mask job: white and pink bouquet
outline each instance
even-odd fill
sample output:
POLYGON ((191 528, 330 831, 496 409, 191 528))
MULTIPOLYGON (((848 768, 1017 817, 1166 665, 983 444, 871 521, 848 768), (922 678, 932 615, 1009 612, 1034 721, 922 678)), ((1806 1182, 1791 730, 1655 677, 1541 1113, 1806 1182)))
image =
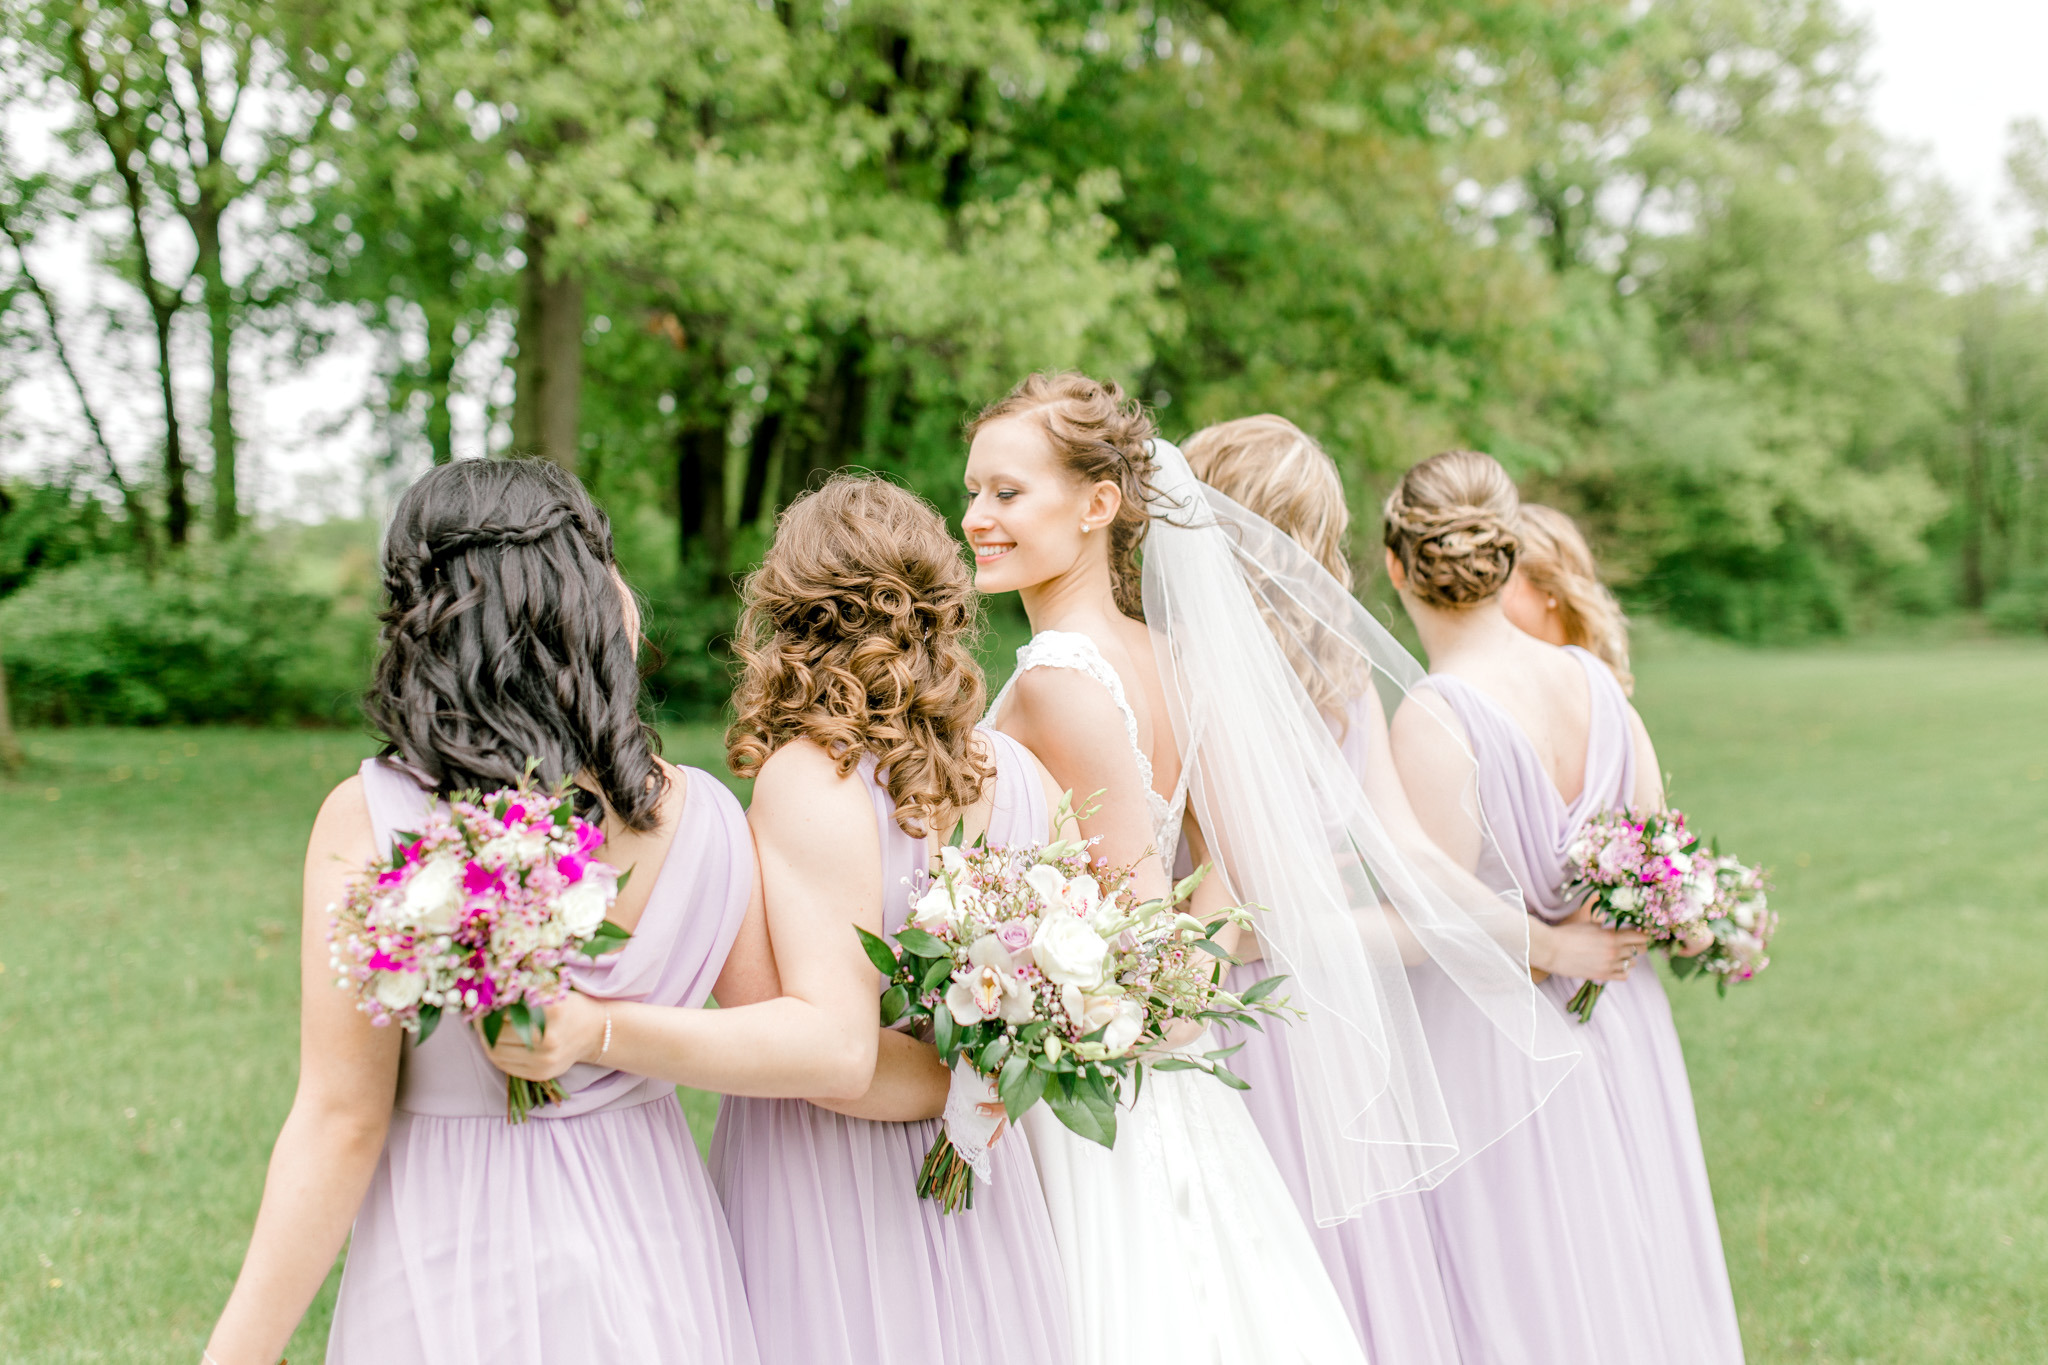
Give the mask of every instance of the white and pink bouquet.
MULTIPOLYGON (((576 815, 567 788, 546 794, 527 786, 484 794, 469 792, 432 802, 421 830, 399 834, 390 857, 373 861, 331 912, 330 959, 341 988, 355 991, 358 1006, 377 1026, 399 1025, 424 1044, 445 1011, 455 1011, 467 1022, 477 1021, 493 1047, 507 1022, 530 1043, 545 1030, 545 1009, 568 994, 564 969, 575 955, 595 958, 619 948, 630 936, 607 918, 626 876, 592 856, 605 839, 600 828, 576 815)), ((531 1109, 563 1098, 557 1084, 510 1077, 507 1096, 507 1122, 522 1123, 531 1109)))
MULTIPOLYGON (((1595 919, 1607 927, 1643 931, 1667 954, 1680 978, 1707 972, 1727 979, 1749 980, 1769 962, 1763 952, 1776 920, 1762 904, 1765 883, 1762 871, 1702 849, 1681 811, 1673 809, 1646 814, 1623 810, 1605 812, 1588 821, 1566 854, 1566 897, 1588 899, 1595 919)), ((1567 1004, 1581 1022, 1589 1021, 1604 984, 1587 980, 1567 1004)))
POLYGON ((1777 914, 1768 907, 1769 880, 1764 870, 1715 851, 1707 857, 1715 876, 1718 892, 1706 922, 1714 941, 1698 955, 1671 957, 1672 972, 1681 979, 1697 976, 1711 977, 1724 997, 1730 982, 1748 982, 1769 965, 1768 946, 1777 926, 1777 914))
MULTIPOLYGON (((885 977, 880 1016, 885 1027, 905 1018, 927 1026, 943 1060, 955 1075, 943 1127, 921 1167, 917 1189, 949 1212, 972 1205, 974 1178, 989 1179, 988 1147, 1002 1115, 1014 1122, 1042 1100, 1071 1131, 1108 1147, 1116 1141, 1116 1107, 1127 1079, 1135 1101, 1145 1070, 1200 1070, 1237 1089, 1249 1088, 1222 1063, 1236 1046, 1193 1055, 1174 1052, 1146 1061, 1178 1024, 1240 1023, 1260 1028, 1256 1015, 1278 1015, 1286 1007, 1270 998, 1284 978, 1270 977, 1234 996, 1220 984, 1231 959, 1212 938, 1227 924, 1249 924, 1249 913, 1236 906, 1206 924, 1180 909, 1208 869, 1180 881, 1169 898, 1137 902, 1127 872, 1091 863, 1083 840, 1016 847, 946 846, 926 879, 912 890, 912 914, 893 945, 861 929, 868 956, 885 977)), ((1071 801, 1062 798, 1055 829, 1071 817, 1071 801)))

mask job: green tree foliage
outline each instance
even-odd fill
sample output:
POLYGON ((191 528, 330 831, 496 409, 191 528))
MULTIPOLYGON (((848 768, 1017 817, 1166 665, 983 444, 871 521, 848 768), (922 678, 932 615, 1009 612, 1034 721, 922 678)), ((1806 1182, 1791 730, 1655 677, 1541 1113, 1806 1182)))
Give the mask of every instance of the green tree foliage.
MULTIPOLYGON (((150 168, 144 204, 192 226, 197 205, 261 200, 268 242, 258 295, 348 308, 382 339, 383 420, 399 459, 452 459, 461 390, 485 409, 487 449, 533 448, 579 471, 613 510, 629 571, 647 592, 675 705, 721 701, 734 578, 758 555, 778 509, 825 469, 877 467, 949 505, 963 419, 1032 367, 1079 366, 1116 376, 1153 401, 1170 433, 1255 410, 1281 411, 1321 436, 1345 468, 1364 525, 1385 482, 1419 456, 1457 444, 1493 450, 1535 490, 1583 514, 1632 604, 1742 639, 1793 638, 1961 604, 2019 625, 2048 617, 2043 321, 2048 292, 2048 136, 2016 129, 2010 178, 2025 240, 2003 255, 1973 236, 1953 201, 1902 171, 1864 112, 1863 38, 1832 0, 1171 0, 303 0, 258 11, 172 0, 127 7, 0 0, 10 36, 67 106, 75 146, 127 136, 150 168), (246 156, 209 134, 237 116, 228 88, 268 92, 246 156)), ((316 308, 265 314, 311 350, 325 339, 316 308)), ((165 307, 217 294, 204 263, 165 307)), ((117 207, 128 181, 110 167, 86 188, 117 207)), ((17 174, 12 204, 49 194, 17 174)), ((140 282, 135 247, 108 256, 140 282)), ((9 293, 17 331, 33 297, 9 293)))

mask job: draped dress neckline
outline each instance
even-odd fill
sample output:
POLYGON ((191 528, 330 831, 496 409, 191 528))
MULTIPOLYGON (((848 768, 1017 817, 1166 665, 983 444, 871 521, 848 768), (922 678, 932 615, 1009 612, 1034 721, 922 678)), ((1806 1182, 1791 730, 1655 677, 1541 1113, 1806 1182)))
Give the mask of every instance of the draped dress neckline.
POLYGON ((1492 696, 1454 674, 1431 672, 1429 682, 1457 712, 1476 757, 1482 810, 1492 809, 1488 819, 1532 911, 1555 923, 1569 913, 1561 898, 1566 851, 1588 819, 1630 801, 1636 778, 1636 762, 1625 697, 1602 661, 1579 646, 1562 647, 1579 661, 1588 681, 1589 707, 1584 774, 1579 795, 1567 801, 1521 722, 1492 696), (1524 815, 1539 808, 1552 814, 1548 830, 1532 828, 1529 819, 1508 819, 1509 811, 1524 815))

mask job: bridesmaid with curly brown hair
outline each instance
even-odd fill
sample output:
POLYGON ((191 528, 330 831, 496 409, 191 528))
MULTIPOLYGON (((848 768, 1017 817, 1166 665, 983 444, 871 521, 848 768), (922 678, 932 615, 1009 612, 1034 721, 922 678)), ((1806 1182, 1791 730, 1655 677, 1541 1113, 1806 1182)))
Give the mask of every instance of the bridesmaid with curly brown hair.
MULTIPOLYGON (((744 665, 727 746, 733 770, 756 779, 750 818, 761 867, 778 992, 845 995, 862 1001, 862 1021, 846 1037, 873 1049, 879 980, 852 927, 893 934, 909 919, 909 878, 924 868, 956 821, 997 845, 1045 840, 1058 794, 1041 764, 1013 738, 976 728, 986 693, 969 646, 978 621, 976 596, 959 548, 928 504, 879 478, 838 476, 784 511, 767 557, 748 581, 737 648, 744 665)), ((950 1082, 932 1046, 902 1033, 882 1033, 872 1086, 855 1100, 728 1098, 722 1109, 710 1159, 740 1260, 762 1360, 772 1365, 974 1361, 977 1365, 1060 1365, 1071 1358, 1057 1248, 1025 1133, 1005 1134, 991 1153, 995 1169, 970 1209, 946 1215, 914 1191, 950 1082)))

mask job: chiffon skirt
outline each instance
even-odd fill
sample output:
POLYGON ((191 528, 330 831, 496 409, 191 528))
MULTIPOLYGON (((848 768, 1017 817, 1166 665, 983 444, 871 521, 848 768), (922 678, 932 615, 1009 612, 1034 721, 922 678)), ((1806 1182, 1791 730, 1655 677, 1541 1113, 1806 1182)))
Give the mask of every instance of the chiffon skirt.
MULTIPOLYGON (((1586 1055, 1539 1112, 1424 1196, 1459 1344, 1467 1365, 1642 1365, 1737 1365, 1744 1357, 1684 1063, 1662 984, 1647 962, 1623 982, 1607 986, 1589 1025, 1572 1025, 1586 1055)), ((1540 990, 1561 1012, 1580 982, 1552 976, 1540 990)))
POLYGON ((914 1191, 919 1168, 940 1127, 938 1121, 882 1123, 850 1118, 796 1099, 726 1098, 711 1151, 711 1173, 726 1210, 750 1303, 761 1360, 766 1365, 1061 1365, 1072 1359, 1055 1246, 1037 1176, 1021 1133, 1006 1133, 993 1149, 993 1179, 976 1187, 973 1209, 947 1214, 914 1191))
MULTIPOLYGON (((1459 1365, 1458 1347, 1423 1203, 1418 1195, 1403 1195, 1371 1204, 1351 1219, 1332 1227, 1316 1226, 1295 1099, 1295 1083, 1288 1057, 1285 1021, 1273 1020, 1262 1030, 1232 1028, 1225 1041, 1245 1046, 1225 1063, 1253 1087, 1242 1096, 1359 1338, 1374 1365, 1459 1365)), ((1233 969, 1225 988, 1239 993, 1272 972, 1258 961, 1233 969)))
POLYGON ((1024 1120, 1052 1215, 1079 1365, 1362 1365, 1366 1357, 1299 1212, 1238 1093, 1197 1072, 1146 1073, 1136 1105, 1119 1108, 1117 1144, 1110 1150, 1074 1135, 1040 1104, 1024 1120))
POLYGON ((569 1118, 535 1118, 514 1127, 499 1117, 435 1117, 400 1111, 394 1117, 383 1155, 354 1226, 328 1347, 332 1365, 582 1365, 594 1361, 753 1365, 757 1356, 739 1272, 715 1196, 678 1104, 665 1100, 569 1118))

